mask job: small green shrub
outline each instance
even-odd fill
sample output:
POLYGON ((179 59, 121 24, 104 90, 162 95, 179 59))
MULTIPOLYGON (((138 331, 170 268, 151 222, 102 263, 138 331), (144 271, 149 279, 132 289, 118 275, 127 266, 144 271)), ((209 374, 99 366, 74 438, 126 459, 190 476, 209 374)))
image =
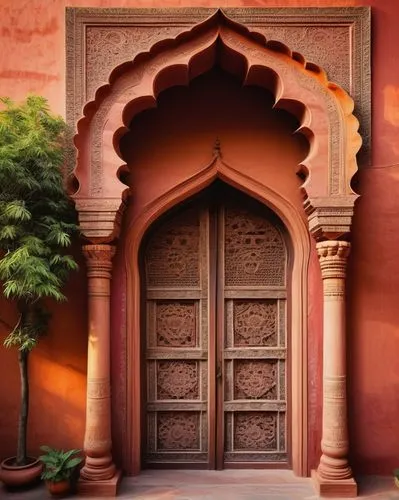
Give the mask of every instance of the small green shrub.
POLYGON ((41 446, 41 450, 46 453, 38 458, 45 465, 41 476, 45 481, 58 482, 70 479, 77 466, 81 463, 83 458, 74 456, 82 450, 73 449, 65 452, 61 450, 54 449, 47 446, 41 446))

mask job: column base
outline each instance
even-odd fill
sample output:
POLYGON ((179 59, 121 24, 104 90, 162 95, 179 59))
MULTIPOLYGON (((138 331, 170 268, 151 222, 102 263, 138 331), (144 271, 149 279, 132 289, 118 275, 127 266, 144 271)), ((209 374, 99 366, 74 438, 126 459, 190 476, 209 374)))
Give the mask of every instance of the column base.
POLYGON ((316 470, 312 470, 311 473, 312 480, 318 495, 321 497, 332 498, 353 498, 357 497, 357 484, 353 478, 346 479, 342 480, 327 480, 320 477, 316 470))
POLYGON ((93 497, 113 497, 117 496, 117 492, 121 479, 122 475, 121 471, 117 470, 112 478, 105 480, 92 481, 84 479, 79 479, 77 488, 78 494, 82 496, 93 497))

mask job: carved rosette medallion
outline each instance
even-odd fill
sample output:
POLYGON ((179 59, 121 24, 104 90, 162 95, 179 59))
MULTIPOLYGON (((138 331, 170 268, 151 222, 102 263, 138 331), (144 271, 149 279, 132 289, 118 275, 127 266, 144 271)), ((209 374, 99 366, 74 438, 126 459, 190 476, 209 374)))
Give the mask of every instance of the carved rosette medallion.
POLYGON ((235 301, 234 308, 234 344, 237 346, 276 346, 277 342, 277 303, 274 301, 250 301, 235 301))
POLYGON ((277 394, 276 391, 276 361, 263 361, 258 360, 254 361, 248 360, 241 360, 235 363, 235 395, 236 399, 276 399, 277 394))
POLYGON ((181 361, 158 361, 157 378, 157 393, 158 399, 199 399, 198 367, 197 363, 194 361, 179 360, 181 361))
POLYGON ((157 444, 159 450, 167 451, 178 450, 176 451, 189 450, 197 450, 200 448, 199 417, 197 413, 185 412, 160 412, 158 415, 158 435, 157 444))
POLYGON ((241 451, 260 451, 277 449, 277 413, 267 412, 237 412, 234 416, 234 448, 241 451))
POLYGON ((174 347, 194 347, 196 344, 196 314, 195 305, 193 302, 171 301, 158 303, 156 309, 156 338, 157 346, 174 347))

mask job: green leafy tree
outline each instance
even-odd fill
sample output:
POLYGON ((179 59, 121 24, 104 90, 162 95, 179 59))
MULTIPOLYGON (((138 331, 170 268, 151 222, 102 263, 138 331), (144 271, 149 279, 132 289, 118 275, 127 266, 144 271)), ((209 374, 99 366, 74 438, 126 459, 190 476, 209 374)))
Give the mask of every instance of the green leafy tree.
POLYGON ((49 316, 45 303, 48 298, 60 301, 65 299, 62 288, 70 272, 78 267, 72 256, 66 254, 66 248, 70 246, 72 234, 77 230, 74 210, 64 188, 62 169, 67 149, 66 126, 62 118, 52 114, 45 99, 39 96, 30 96, 20 105, 7 98, 2 98, 0 108, 0 277, 5 297, 16 301, 19 314, 18 322, 4 341, 5 347, 15 347, 18 352, 21 380, 21 403, 18 432, 17 465, 25 465, 28 459, 26 450, 27 426, 29 403, 28 360, 30 353, 46 330, 49 316))

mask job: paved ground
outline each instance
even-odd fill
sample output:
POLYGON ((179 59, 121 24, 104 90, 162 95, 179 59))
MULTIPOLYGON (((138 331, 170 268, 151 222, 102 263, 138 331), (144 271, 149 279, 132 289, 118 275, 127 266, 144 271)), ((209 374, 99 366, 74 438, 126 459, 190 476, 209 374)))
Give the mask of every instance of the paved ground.
MULTIPOLYGON (((241 470, 211 471, 146 471, 136 478, 124 478, 120 490, 119 499, 148 500, 313 500, 317 499, 310 480, 297 478, 289 471, 249 471, 241 470)), ((395 488, 391 478, 368 477, 359 480, 359 497, 363 499, 378 500, 399 500, 399 489, 395 488)), ((44 500, 48 498, 48 494, 43 486, 38 486, 32 490, 22 493, 18 492, 8 493, 0 489, 0 500, 44 500)))

